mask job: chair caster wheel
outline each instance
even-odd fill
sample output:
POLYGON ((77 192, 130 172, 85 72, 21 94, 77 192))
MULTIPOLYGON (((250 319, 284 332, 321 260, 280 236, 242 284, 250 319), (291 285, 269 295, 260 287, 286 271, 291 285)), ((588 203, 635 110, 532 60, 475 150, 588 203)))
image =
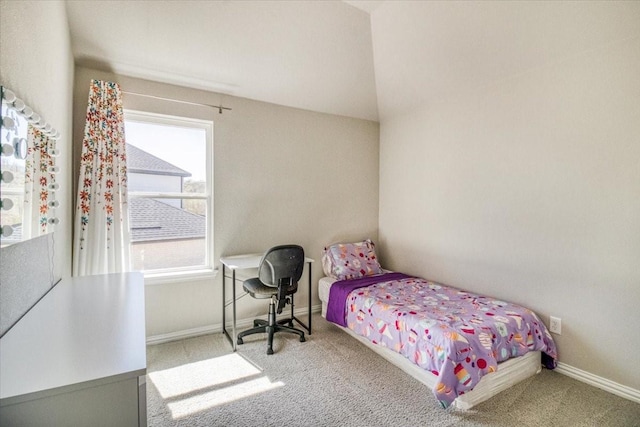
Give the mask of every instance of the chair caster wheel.
POLYGON ((269 355, 273 355, 274 353, 273 349, 272 348, 268 348, 267 353, 269 355))
POLYGON ((237 343, 238 345, 242 345, 243 343, 243 339, 239 337, 238 339, 237 337, 237 343))
POLYGON ((304 336, 301 336, 299 341, 301 342, 305 342, 306 341, 304 336))

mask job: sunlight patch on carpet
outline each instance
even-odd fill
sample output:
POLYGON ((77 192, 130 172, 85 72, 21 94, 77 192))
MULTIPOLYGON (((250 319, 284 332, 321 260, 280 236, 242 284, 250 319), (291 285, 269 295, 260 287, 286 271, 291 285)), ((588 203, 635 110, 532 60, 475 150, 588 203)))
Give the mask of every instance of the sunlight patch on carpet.
POLYGON ((157 388, 163 398, 171 398, 218 386, 252 376, 261 374, 261 370, 236 353, 227 355, 153 372, 148 374, 149 378, 157 388))
POLYGON ((283 386, 283 382, 273 382, 267 377, 262 375, 262 371, 237 353, 222 356, 149 373, 148 377, 163 398, 169 402, 167 405, 171 412, 174 419, 180 418, 203 411, 210 408, 277 388, 283 386))
POLYGON ((192 397, 173 402, 167 405, 170 410, 174 419, 177 419, 201 412, 214 407, 261 393, 266 392, 284 386, 284 382, 273 382, 267 377, 262 377, 257 379, 243 382, 242 383, 212 391, 198 394, 192 397))

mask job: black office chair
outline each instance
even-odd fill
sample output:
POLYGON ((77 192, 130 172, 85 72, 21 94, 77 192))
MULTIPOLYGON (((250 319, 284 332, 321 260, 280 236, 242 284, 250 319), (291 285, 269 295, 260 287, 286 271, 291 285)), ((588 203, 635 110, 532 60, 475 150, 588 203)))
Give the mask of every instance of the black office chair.
POLYGON ((243 289, 253 297, 259 299, 270 298, 268 320, 255 319, 253 328, 239 333, 237 337, 237 344, 243 344, 243 337, 253 334, 268 333, 268 345, 267 354, 273 354, 273 337, 276 332, 286 332, 298 334, 301 342, 305 342, 304 331, 293 327, 293 317, 276 321, 276 312, 280 314, 287 303, 292 304, 292 314, 293 312, 293 295, 297 290, 299 281, 303 272, 305 256, 303 248, 297 245, 281 245, 269 249, 262 258, 258 270, 258 277, 243 281, 243 289))

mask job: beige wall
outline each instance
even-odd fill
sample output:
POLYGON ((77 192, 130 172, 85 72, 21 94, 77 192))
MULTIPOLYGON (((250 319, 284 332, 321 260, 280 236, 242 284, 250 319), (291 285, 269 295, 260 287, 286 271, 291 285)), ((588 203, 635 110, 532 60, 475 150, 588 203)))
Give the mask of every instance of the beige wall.
MULTIPOLYGON (((262 251, 273 245, 290 242, 302 245, 308 255, 317 261, 313 267, 313 305, 319 304, 316 281, 321 277, 320 257, 323 246, 335 241, 377 237, 378 211, 378 123, 318 113, 239 98, 125 77, 77 66, 74 102, 74 176, 76 176, 90 78, 117 80, 125 91, 206 104, 222 104, 233 109, 221 115, 216 110, 143 98, 124 93, 125 107, 177 114, 183 113, 214 120, 214 256, 218 268, 220 256, 262 251)), ((214 280, 152 285, 146 287, 147 335, 152 336, 221 324, 221 273, 214 280)), ((251 318, 266 313, 266 302, 244 297, 238 306, 238 319, 251 318)), ((305 307, 308 295, 306 283, 299 290, 297 308, 305 307)))
MULTIPOLYGON (((640 350, 640 309, 640 140, 640 39, 633 37, 597 46, 534 67, 498 81, 425 102, 411 111, 381 120, 380 214, 379 225, 381 256, 385 266, 467 289, 520 303, 534 309, 548 325, 550 314, 562 318, 562 335, 556 336, 560 362, 639 390, 640 372, 636 367, 640 350)), ((391 13, 374 18, 374 51, 381 37, 410 38, 402 24, 391 13)), ((377 56, 376 61, 414 61, 412 58, 377 56)), ((593 28, 601 32, 615 34, 615 28, 593 28)))
POLYGON ((62 186, 55 198, 61 203, 55 214, 62 220, 56 227, 55 236, 54 268, 56 277, 68 277, 71 273, 71 184, 71 153, 72 91, 74 70, 64 1, 13 1, 1 0, 0 8, 0 83, 13 91, 48 122, 62 134, 57 146, 61 151, 61 156, 55 160, 61 171, 55 180, 62 186))

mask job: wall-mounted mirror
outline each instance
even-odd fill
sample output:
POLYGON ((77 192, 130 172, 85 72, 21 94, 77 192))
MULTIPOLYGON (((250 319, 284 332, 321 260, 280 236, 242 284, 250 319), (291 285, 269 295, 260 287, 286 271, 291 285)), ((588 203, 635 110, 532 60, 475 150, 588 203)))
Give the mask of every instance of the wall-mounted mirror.
POLYGON ((4 86, 0 86, 0 97, 2 101, 0 129, 0 246, 5 246, 50 232, 59 221, 55 214, 58 203, 55 196, 59 186, 55 179, 58 171, 55 160, 59 153, 56 147, 56 142, 61 135, 11 91, 4 86))

